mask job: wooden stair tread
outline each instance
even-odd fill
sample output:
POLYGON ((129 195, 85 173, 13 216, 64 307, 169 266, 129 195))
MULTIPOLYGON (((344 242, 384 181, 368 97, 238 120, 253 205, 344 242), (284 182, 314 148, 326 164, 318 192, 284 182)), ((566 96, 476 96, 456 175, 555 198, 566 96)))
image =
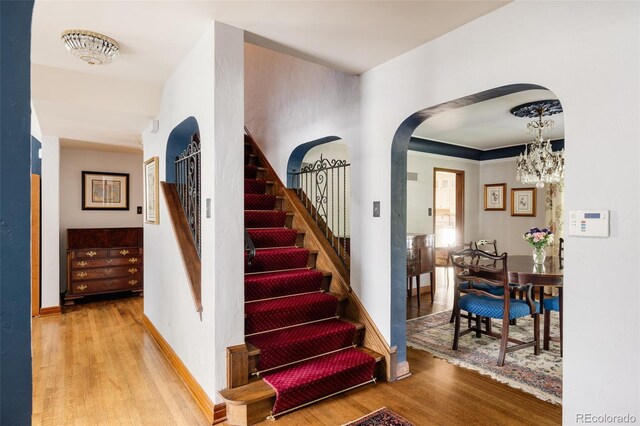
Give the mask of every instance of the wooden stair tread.
POLYGON ((377 363, 378 363, 384 360, 384 356, 383 355, 365 347, 358 347, 358 349, 374 358, 376 362, 377 363))
POLYGON ((224 399, 226 404, 233 405, 247 405, 277 396, 274 389, 261 379, 233 389, 226 389, 219 392, 220 396, 224 399))

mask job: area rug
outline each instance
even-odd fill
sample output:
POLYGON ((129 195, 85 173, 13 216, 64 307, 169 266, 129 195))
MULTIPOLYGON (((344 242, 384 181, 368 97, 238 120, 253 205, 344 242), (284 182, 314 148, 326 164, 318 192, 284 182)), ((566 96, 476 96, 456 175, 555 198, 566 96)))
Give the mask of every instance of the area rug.
POLYGON ((398 414, 385 407, 383 407, 369 414, 351 422, 347 423, 341 426, 414 426, 413 424, 398 414))
MULTIPOLYGON (((477 371, 509 386, 520 389, 541 399, 557 404, 562 404, 562 360, 558 343, 551 342, 550 351, 541 350, 541 354, 536 357, 533 353, 533 348, 528 348, 507 354, 504 367, 496 366, 499 349, 499 340, 484 335, 480 338, 476 338, 474 333, 470 333, 460 338, 458 351, 452 350, 454 324, 449 322, 451 310, 407 321, 407 346, 426 351, 453 364, 477 371)), ((532 339, 533 318, 518 318, 516 326, 510 326, 510 337, 527 341, 532 339)), ((559 335, 558 315, 551 314, 551 335, 559 335)), ((493 331, 499 333, 501 329, 501 321, 493 320, 493 331)), ((462 319, 461 327, 466 326, 466 319, 462 319)), ((542 340, 542 326, 539 334, 542 340)))

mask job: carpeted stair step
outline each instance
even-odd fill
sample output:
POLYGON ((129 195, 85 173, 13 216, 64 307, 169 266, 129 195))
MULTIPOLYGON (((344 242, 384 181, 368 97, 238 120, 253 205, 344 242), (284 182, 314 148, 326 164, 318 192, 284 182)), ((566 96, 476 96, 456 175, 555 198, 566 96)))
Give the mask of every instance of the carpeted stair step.
POLYGON ((253 373, 271 369, 297 362, 355 345, 359 345, 361 341, 363 325, 333 318, 328 320, 261 334, 250 337, 245 340, 256 349, 249 349, 249 371, 253 373))
MULTIPOLYGON (((266 179, 244 179, 244 194, 263 194, 267 193, 267 187, 269 183, 266 179)), ((274 182, 270 182, 271 186, 274 182)))
POLYGON ((272 194, 244 194, 244 206, 245 210, 282 210, 283 202, 283 197, 271 195, 272 194))
MULTIPOLYGON (((226 404, 227 418, 230 424, 242 424, 251 425, 264 421, 272 412, 276 398, 276 390, 263 380, 256 380, 246 385, 231 389, 227 389, 219 392, 226 404)), ((383 356, 366 348, 359 348, 360 351, 372 357, 375 361, 374 377, 379 377, 378 372, 380 369, 383 356)))
POLYGON ((244 280, 245 290, 245 301, 252 301, 303 293, 307 293, 317 291, 328 291, 331 279, 331 274, 327 272, 323 272, 318 270, 317 269, 296 269, 287 271, 271 272, 247 275, 244 280))
POLYGON ((245 155, 245 165, 257 165, 258 163, 258 156, 255 154, 246 152, 245 155))
POLYGON ((277 395, 273 410, 274 415, 284 412, 316 400, 372 381, 376 362, 375 358, 355 348, 345 350, 307 361, 275 373, 265 375, 263 380, 274 388, 277 395))
POLYGON ((252 228, 283 228, 281 227, 291 228, 293 219, 293 213, 284 211, 254 210, 245 210, 244 214, 245 220, 245 227, 249 229, 252 228))
POLYGON ((266 169, 262 167, 250 165, 246 165, 248 166, 245 166, 245 171, 244 178, 247 179, 264 179, 264 178, 266 174, 266 169))
POLYGON ((261 228, 257 229, 252 229, 247 231, 256 248, 283 247, 297 246, 301 247, 303 245, 298 245, 298 241, 300 232, 294 229, 282 228, 261 228))
POLYGON ((317 251, 310 251, 304 248, 292 247, 286 247, 282 248, 269 248, 257 249, 250 265, 248 262, 248 254, 245 252, 245 273, 287 270, 307 267, 311 268, 315 268, 315 264, 317 257, 317 251))
POLYGON ((311 322, 341 315, 339 304, 340 300, 336 296, 329 293, 322 293, 318 292, 284 297, 280 298, 245 303, 245 334, 248 335, 311 322))

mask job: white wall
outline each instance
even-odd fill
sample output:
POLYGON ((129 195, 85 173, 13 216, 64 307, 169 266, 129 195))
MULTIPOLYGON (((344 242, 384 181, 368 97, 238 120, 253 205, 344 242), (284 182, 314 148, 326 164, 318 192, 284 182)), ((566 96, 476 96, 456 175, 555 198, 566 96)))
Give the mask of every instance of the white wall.
POLYGON ((480 163, 479 202, 480 200, 479 211, 480 230, 479 238, 492 240, 496 239, 499 252, 507 252, 508 254, 519 255, 532 254, 533 248, 521 236, 532 227, 546 227, 545 207, 546 187, 542 189, 536 189, 536 217, 517 217, 511 216, 511 188, 532 187, 528 185, 523 185, 516 180, 516 163, 515 158, 506 159, 485 161, 480 163), (506 183, 506 211, 484 211, 484 184, 506 183))
POLYGON ((143 206, 142 154, 110 152, 62 147, 60 151, 59 208, 60 213, 59 222, 59 233, 60 249, 58 258, 60 263, 60 292, 64 291, 66 287, 66 264, 67 228, 136 227, 142 227, 143 221, 143 216, 136 213, 136 206, 143 206), (82 210, 82 171, 90 171, 124 173, 129 173, 129 210, 82 210))
POLYGON ((635 2, 545 2, 542 8, 538 2, 515 2, 361 75, 363 132, 360 146, 351 156, 362 160, 354 166, 352 183, 362 200, 361 205, 353 204, 353 218, 360 223, 360 234, 353 239, 356 266, 361 259, 367 259, 366 267, 352 268, 352 280, 367 284, 359 291, 361 299, 385 336, 390 337, 390 248, 390 151, 394 133, 405 118, 424 108, 511 83, 536 83, 548 88, 558 96, 564 107, 566 155, 565 211, 589 208, 606 208, 611 210, 611 236, 607 239, 567 237, 565 271, 564 395, 563 416, 565 424, 575 424, 577 413, 618 414, 630 413, 640 417, 639 382, 640 337, 637 331, 639 290, 635 277, 640 256, 638 218, 640 192, 638 171, 640 130, 638 126, 640 58, 640 4, 635 2), (373 200, 382 200, 382 218, 371 218, 369 206, 373 200), (593 105, 606 105, 605 111, 593 105), (534 58, 536 51, 544 53, 534 58))
POLYGON ((247 43, 245 47, 245 123, 283 182, 286 182, 286 167, 289 156, 295 147, 303 143, 329 136, 338 136, 349 145, 359 140, 359 79, 355 76, 247 43))
POLYGON ((185 119, 192 116, 198 121, 201 143, 201 206, 202 318, 196 311, 187 277, 167 210, 164 194, 160 191, 160 225, 145 224, 145 314, 169 344, 212 400, 220 400, 216 391, 225 387, 225 347, 243 342, 244 332, 243 254, 242 220, 243 168, 242 87, 243 32, 237 29, 220 23, 213 23, 175 70, 164 86, 158 117, 161 129, 155 134, 148 130, 143 133, 145 159, 158 155, 160 165, 159 176, 161 181, 165 180, 165 151, 169 133, 185 119), (212 199, 212 218, 206 218, 206 199, 212 199))
POLYGON ((60 180, 60 143, 58 137, 44 136, 42 140, 41 201, 42 214, 41 219, 41 256, 42 260, 41 267, 41 308, 60 306, 60 291, 64 281, 60 280, 60 234, 59 230, 60 222, 59 196, 60 180))
POLYGON ((33 101, 30 102, 31 114, 31 135, 40 141, 42 141, 42 135, 38 117, 37 116, 34 105, 33 106, 33 101))
MULTIPOLYGON (((428 208, 433 208, 433 168, 443 168, 464 171, 465 175, 464 222, 464 237, 462 241, 469 241, 478 239, 478 207, 479 203, 477 190, 479 178, 479 165, 478 161, 460 159, 414 151, 408 151, 407 158, 407 171, 418 173, 418 181, 407 181, 407 233, 433 233, 433 216, 428 216, 428 208)), ((431 212, 435 215, 435 209, 431 212)))

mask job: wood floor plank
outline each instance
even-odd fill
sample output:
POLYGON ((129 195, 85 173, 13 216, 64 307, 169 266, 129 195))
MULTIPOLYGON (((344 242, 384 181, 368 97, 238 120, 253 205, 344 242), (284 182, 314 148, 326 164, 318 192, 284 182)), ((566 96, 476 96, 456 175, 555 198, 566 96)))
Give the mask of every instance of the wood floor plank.
MULTIPOLYGON (((32 328, 34 384, 33 425, 177 425, 194 426, 207 424, 205 418, 142 324, 142 298, 135 297, 81 304, 66 310, 61 316, 34 318, 32 328)), ((418 425, 561 425, 561 408, 509 387, 473 371, 460 368, 420 351, 408 349, 411 377, 392 383, 383 382, 356 389, 278 418, 275 424, 279 426, 296 425, 336 426, 356 419, 384 406, 388 407, 418 425)))

